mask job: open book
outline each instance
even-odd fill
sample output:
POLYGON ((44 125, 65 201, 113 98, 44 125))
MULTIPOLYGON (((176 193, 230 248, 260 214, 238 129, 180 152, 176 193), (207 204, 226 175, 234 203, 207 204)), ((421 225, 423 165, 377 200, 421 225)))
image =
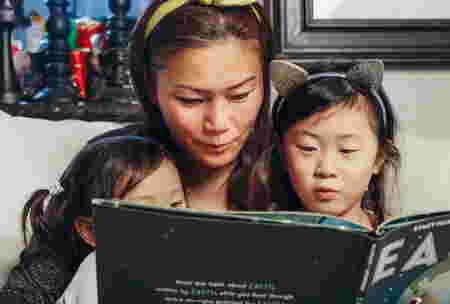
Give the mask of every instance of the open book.
POLYGON ((248 304, 344 303, 387 304, 393 303, 406 304, 414 303, 416 297, 440 297, 438 303, 449 303, 450 269, 450 211, 445 211, 391 219, 378 227, 377 231, 371 232, 361 226, 333 217, 312 213, 290 212, 234 212, 226 213, 200 212, 184 209, 168 209, 123 201, 98 199, 93 203, 96 223, 99 303, 112 303, 122 297, 124 301, 138 295, 150 303, 248 304), (441 278, 448 281, 442 283, 446 290, 431 296, 433 283, 441 278))

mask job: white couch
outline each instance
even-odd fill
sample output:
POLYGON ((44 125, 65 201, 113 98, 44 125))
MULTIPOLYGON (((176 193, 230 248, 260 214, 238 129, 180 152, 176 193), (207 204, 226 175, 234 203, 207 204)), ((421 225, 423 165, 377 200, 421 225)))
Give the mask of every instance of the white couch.
POLYGON ((75 120, 69 120, 57 122, 40 119, 36 119, 21 117, 12 117, 0 111, 0 160, 0 183, 1 187, 0 220, 0 286, 3 285, 10 267, 16 262, 20 250, 23 246, 20 230, 20 211, 30 193, 35 189, 52 185, 64 168, 85 142, 94 136, 108 130, 119 127, 117 123, 101 122, 87 122, 75 120))
MULTIPOLYGON (((0 286, 4 283, 8 270, 16 261, 22 245, 20 230, 20 211, 29 193, 35 189, 52 185, 67 163, 88 139, 107 130, 119 127, 117 123, 97 122, 87 122, 72 120, 56 122, 44 120, 19 117, 11 117, 0 110, 0 131, 2 143, 0 147, 0 181, 2 198, 0 208, 0 286)), ((450 209, 448 198, 448 186, 450 182, 450 137, 437 139, 426 139, 414 133, 410 134, 403 133, 400 139, 403 156, 403 171, 401 172, 400 201, 392 207, 396 211, 404 214, 427 210, 450 209)))

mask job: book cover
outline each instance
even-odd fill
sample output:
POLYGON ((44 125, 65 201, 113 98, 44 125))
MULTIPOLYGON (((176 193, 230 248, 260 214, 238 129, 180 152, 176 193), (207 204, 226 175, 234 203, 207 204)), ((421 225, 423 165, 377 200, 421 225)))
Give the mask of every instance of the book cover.
POLYGON ((112 303, 124 301, 132 296, 144 298, 153 303, 258 304, 325 303, 408 303, 418 296, 417 286, 425 284, 416 282, 422 275, 447 258, 450 251, 450 247, 444 240, 445 235, 449 235, 450 214, 446 212, 396 219, 387 223, 375 232, 369 232, 365 228, 337 218, 311 213, 283 212, 236 212, 226 213, 200 212, 184 209, 165 209, 121 201, 97 200, 94 209, 96 221, 99 303, 112 303))

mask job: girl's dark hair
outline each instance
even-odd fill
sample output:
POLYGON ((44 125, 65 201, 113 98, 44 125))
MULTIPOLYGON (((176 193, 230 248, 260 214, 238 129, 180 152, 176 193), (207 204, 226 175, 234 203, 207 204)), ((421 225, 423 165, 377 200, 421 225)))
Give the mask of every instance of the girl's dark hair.
POLYGON ((26 203, 22 213, 22 226, 24 241, 28 244, 26 226, 29 217, 33 235, 33 240, 54 250, 59 256, 63 257, 70 269, 74 271, 85 257, 94 249, 79 236, 74 224, 76 218, 80 216, 92 216, 91 199, 96 198, 123 198, 125 194, 156 169, 167 156, 161 145, 149 138, 133 136, 122 136, 102 139, 86 145, 74 158, 64 172, 59 182, 63 190, 57 194, 49 195, 49 190, 40 189, 34 192, 26 203))
MULTIPOLYGON (((297 122, 337 105, 352 107, 363 100, 367 100, 369 104, 370 121, 378 140, 381 156, 384 160, 383 167, 379 174, 373 175, 370 181, 368 190, 363 199, 363 207, 372 210, 376 215, 378 220, 382 221, 388 213, 386 207, 386 197, 397 189, 400 164, 400 153, 395 143, 398 130, 398 121, 388 97, 382 86, 377 92, 381 100, 367 90, 363 90, 345 78, 333 77, 320 77, 306 83, 290 92, 284 99, 278 110, 274 127, 278 135, 275 141, 275 148, 270 152, 264 153, 259 161, 261 164, 256 166, 251 175, 251 184, 261 192, 253 200, 257 198, 266 200, 270 199, 276 201, 279 209, 302 210, 300 199, 293 189, 289 177, 282 161, 280 149, 284 134, 297 122), (392 188, 387 190, 388 182, 392 182, 392 188), (367 97, 362 100, 361 96, 367 97)), ((318 73, 331 70, 329 66, 324 70, 314 70, 318 73)), ((282 102, 280 96, 275 104, 282 102)))
POLYGON ((157 104, 157 80, 156 75, 158 66, 165 65, 167 59, 187 49, 207 47, 230 38, 248 41, 253 40, 257 41, 263 70, 264 92, 264 99, 255 124, 254 129, 240 153, 239 163, 231 177, 228 188, 228 200, 237 203, 241 200, 241 191, 246 191, 245 185, 251 165, 272 141, 272 130, 269 115, 270 97, 269 63, 272 56, 272 34, 269 22, 260 4, 252 4, 260 16, 259 20, 250 6, 236 7, 220 7, 195 4, 187 4, 170 13, 161 20, 146 39, 144 35, 148 21, 164 0, 156 0, 148 8, 136 25, 130 37, 129 51, 131 76, 136 94, 148 116, 147 129, 152 136, 157 136, 179 160, 187 157, 185 153, 175 153, 181 150, 174 141, 165 122, 157 104))

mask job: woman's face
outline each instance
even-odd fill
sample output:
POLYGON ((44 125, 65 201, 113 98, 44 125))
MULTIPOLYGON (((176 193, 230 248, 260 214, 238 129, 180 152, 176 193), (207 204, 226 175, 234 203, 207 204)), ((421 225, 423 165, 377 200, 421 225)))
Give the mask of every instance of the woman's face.
POLYGON ((167 69, 158 72, 158 101, 159 107, 174 139, 202 168, 220 168, 232 164, 252 131, 263 101, 263 78, 259 52, 254 41, 243 41, 231 39, 207 47, 185 50, 169 58, 167 64, 167 69))
POLYGON ((382 163, 378 157, 378 141, 369 122, 369 110, 367 106, 362 104, 357 104, 352 107, 347 107, 339 105, 314 115, 293 125, 284 135, 282 144, 283 154, 292 185, 298 196, 302 199, 304 208, 309 211, 323 213, 354 220, 361 212, 361 200, 368 187, 372 175, 379 173, 382 163))

